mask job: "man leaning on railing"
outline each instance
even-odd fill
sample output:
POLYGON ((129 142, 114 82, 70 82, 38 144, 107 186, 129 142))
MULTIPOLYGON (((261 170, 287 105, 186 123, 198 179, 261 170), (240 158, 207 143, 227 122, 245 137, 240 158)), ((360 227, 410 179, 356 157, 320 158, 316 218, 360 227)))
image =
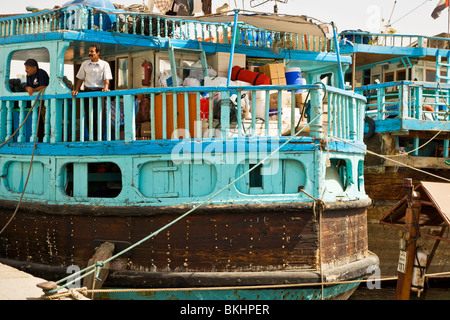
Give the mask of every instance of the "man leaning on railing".
MULTIPOLYGON (((45 89, 49 84, 49 77, 46 71, 39 68, 38 62, 34 59, 27 59, 24 64, 27 77, 26 90, 31 97, 34 93, 45 89)), ((45 107, 42 103, 39 108, 41 108, 39 121, 38 140, 42 142, 44 135, 45 111, 45 107)))

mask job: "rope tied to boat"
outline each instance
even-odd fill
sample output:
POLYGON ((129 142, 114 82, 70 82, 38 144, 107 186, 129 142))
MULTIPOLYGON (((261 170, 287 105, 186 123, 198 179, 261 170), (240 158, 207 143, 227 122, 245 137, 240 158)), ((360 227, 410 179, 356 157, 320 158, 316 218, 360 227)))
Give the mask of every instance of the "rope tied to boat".
MULTIPOLYGON (((39 127, 40 117, 41 119, 41 113, 42 107, 39 107, 38 117, 37 121, 35 137, 32 154, 31 155, 30 163, 27 176, 18 202, 14 212, 2 229, 0 231, 1 235, 15 217, 21 204, 23 198, 26 190, 31 173, 32 168, 34 159, 35 152, 37 147, 39 127)), ((0 145, 0 147, 4 146, 7 143, 19 132, 20 128, 24 125, 35 106, 38 100, 40 100, 39 106, 42 106, 43 95, 45 88, 42 90, 40 90, 32 106, 28 112, 24 120, 12 135, 0 145)))
POLYGON ((81 287, 83 288, 71 288, 64 292, 59 293, 50 295, 45 294, 40 297, 45 300, 55 300, 69 297, 75 300, 81 300, 85 298, 89 292, 89 290, 85 287, 81 287))
POLYGON ((148 240, 152 238, 171 226, 184 218, 199 208, 213 199, 213 198, 233 185, 242 178, 247 175, 256 168, 270 158, 299 135, 304 130, 310 126, 324 114, 321 111, 318 115, 300 130, 268 155, 254 166, 221 189, 212 195, 207 199, 196 205, 191 209, 156 231, 148 235, 142 239, 118 253, 103 261, 100 260, 90 266, 56 282, 57 287, 55 289, 43 290, 47 295, 56 293, 61 289, 65 288, 70 285, 92 273, 97 272, 100 266, 104 266, 104 264, 117 258, 148 240), (59 286, 63 281, 68 281, 63 285, 59 286), (78 276, 78 278, 74 277, 78 276))

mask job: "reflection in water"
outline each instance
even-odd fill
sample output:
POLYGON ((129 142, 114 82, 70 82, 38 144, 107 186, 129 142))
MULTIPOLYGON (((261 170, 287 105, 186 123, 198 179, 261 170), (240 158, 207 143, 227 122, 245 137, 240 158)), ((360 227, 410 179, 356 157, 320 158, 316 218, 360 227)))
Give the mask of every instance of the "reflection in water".
MULTIPOLYGON (((396 284, 395 282, 390 282, 388 283, 382 283, 381 289, 369 289, 365 284, 361 284, 355 292, 348 300, 395 300, 396 284)), ((429 282, 428 285, 418 298, 416 293, 411 291, 410 300, 450 300, 450 287, 448 281, 437 281, 429 282)))

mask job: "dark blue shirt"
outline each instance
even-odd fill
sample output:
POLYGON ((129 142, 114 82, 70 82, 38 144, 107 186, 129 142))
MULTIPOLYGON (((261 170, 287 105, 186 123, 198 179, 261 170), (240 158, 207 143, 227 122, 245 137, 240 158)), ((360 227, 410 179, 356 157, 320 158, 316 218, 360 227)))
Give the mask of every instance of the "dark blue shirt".
POLYGON ((31 88, 36 88, 40 86, 48 86, 49 84, 49 77, 46 71, 41 69, 38 69, 36 73, 32 76, 27 76, 27 82, 26 86, 33 87, 31 88))

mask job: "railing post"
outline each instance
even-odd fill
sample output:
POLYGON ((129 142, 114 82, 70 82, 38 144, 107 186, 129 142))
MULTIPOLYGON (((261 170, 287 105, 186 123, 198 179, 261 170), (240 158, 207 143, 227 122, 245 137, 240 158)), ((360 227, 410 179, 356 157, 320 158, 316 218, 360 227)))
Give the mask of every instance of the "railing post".
POLYGON ((416 101, 413 107, 414 107, 415 110, 414 115, 415 119, 422 119, 423 111, 423 87, 421 86, 416 86, 414 92, 415 90, 415 101, 416 101))
POLYGON ((225 91, 221 93, 220 112, 221 112, 220 116, 220 120, 221 134, 222 139, 226 140, 228 136, 229 129, 230 123, 230 93, 229 91, 225 91))
POLYGON ((377 89, 377 119, 380 120, 384 120, 384 111, 385 101, 385 88, 383 87, 381 87, 377 89))
MULTIPOLYGON (((47 101, 46 106, 45 124, 46 122, 45 129, 45 137, 50 137, 50 143, 62 142, 62 113, 63 105, 62 100, 58 99, 52 99, 47 101), (47 131, 48 126, 47 125, 48 122, 50 122, 50 132, 47 131), (50 119, 47 119, 47 116, 50 116, 50 119)), ((42 112, 40 116, 43 116, 42 112)), ((49 140, 44 140, 47 141, 49 140)))
POLYGON ((5 141, 6 131, 6 117, 7 113, 6 106, 6 102, 0 100, 0 142, 1 142, 5 141))
MULTIPOLYGON (((18 124, 20 125, 24 120, 26 111, 25 110, 25 109, 27 102, 22 100, 22 101, 17 102, 19 103, 19 117, 18 124)), ((25 126, 26 125, 22 126, 17 134, 16 133, 17 138, 17 142, 22 143, 20 142, 25 142, 25 126)))
POLYGON ((356 109, 356 99, 354 98, 349 98, 349 117, 350 115, 349 124, 349 139, 351 140, 355 140, 357 133, 356 129, 357 127, 357 121, 358 113, 356 109))
POLYGON ((366 106, 367 104, 365 102, 358 100, 357 104, 359 121, 358 136, 358 141, 363 142, 364 136, 364 126, 366 110, 366 106))
POLYGON ((419 36, 417 41, 418 43, 418 47, 423 47, 424 45, 424 40, 423 36, 419 36))
POLYGON ((446 138, 443 142, 443 156, 444 158, 448 158, 449 156, 449 140, 447 139, 446 138))
MULTIPOLYGON (((123 97, 124 101, 124 121, 125 125, 124 132, 124 138, 125 142, 130 142, 135 140, 135 122, 134 109, 135 111, 134 103, 135 105, 134 96, 132 95, 126 95, 123 97)), ((116 117, 118 116, 116 113, 116 117)))
POLYGON ((410 117, 409 110, 409 96, 408 91, 409 89, 408 85, 403 84, 399 84, 399 103, 400 111, 399 109, 400 117, 403 119, 410 117))
POLYGON ((6 101, 7 116, 6 117, 6 139, 8 139, 10 138, 12 134, 13 124, 13 112, 14 102, 12 101, 6 101))
POLYGON ((311 92, 311 104, 309 120, 315 119, 314 123, 310 127, 310 133, 312 137, 319 139, 323 139, 322 125, 323 123, 322 116, 317 117, 323 110, 322 100, 323 96, 323 89, 312 89, 311 92))

